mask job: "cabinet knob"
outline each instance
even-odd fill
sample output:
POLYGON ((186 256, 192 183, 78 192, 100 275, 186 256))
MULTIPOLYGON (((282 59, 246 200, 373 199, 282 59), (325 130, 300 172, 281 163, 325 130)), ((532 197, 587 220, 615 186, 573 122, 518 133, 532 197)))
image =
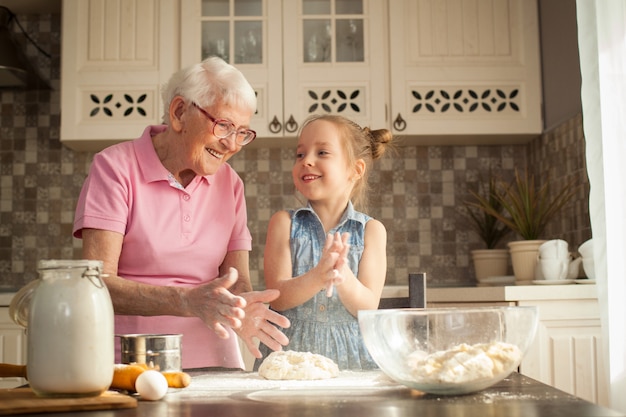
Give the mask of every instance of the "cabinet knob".
POLYGON ((281 131, 282 127, 281 123, 279 121, 275 115, 274 117, 270 123, 268 128, 271 133, 277 133, 281 131))
POLYGON ((398 115, 394 121, 393 124, 394 129, 395 129, 400 132, 405 130, 406 128, 406 122, 402 117, 400 113, 398 113, 398 115))
POLYGON ((292 114, 285 125, 285 130, 290 133, 296 132, 298 128, 298 124, 295 120, 293 116, 292 114))

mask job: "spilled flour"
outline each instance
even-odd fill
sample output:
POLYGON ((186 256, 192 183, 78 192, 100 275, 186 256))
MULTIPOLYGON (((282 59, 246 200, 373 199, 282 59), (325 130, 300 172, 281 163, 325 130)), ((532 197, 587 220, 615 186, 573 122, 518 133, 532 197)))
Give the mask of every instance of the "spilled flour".
POLYGON ((283 394, 307 393, 324 391, 361 392, 373 389, 406 389, 405 387, 395 382, 380 371, 341 371, 336 378, 321 380, 269 380, 262 377, 255 372, 219 372, 193 377, 190 385, 183 389, 172 392, 172 394, 178 394, 186 398, 199 397, 228 397, 236 394, 257 391, 279 391, 283 394))

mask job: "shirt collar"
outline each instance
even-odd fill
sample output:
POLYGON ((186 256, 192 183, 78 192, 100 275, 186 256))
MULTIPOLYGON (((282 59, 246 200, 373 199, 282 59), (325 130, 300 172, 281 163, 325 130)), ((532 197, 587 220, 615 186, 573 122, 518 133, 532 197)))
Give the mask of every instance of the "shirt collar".
MULTIPOLYGON (((169 181, 169 177, 172 173, 168 172, 161 162, 157 154, 152 141, 152 137, 167 130, 168 126, 164 124, 160 125, 153 125, 146 127, 141 137, 134 141, 134 147, 137 159, 143 176, 149 182, 166 180, 169 181)), ((213 175, 207 175, 202 177, 209 183, 213 175)))
MULTIPOLYGON (((364 221, 363 216, 359 216, 353 206, 353 202, 349 201, 347 207, 342 216, 339 222, 333 230, 339 228, 349 221, 355 221, 360 223, 365 224, 365 219, 364 221)), ((296 210, 295 211, 294 215, 304 212, 308 212, 314 215, 319 218, 309 202, 306 207, 302 207, 296 210)))

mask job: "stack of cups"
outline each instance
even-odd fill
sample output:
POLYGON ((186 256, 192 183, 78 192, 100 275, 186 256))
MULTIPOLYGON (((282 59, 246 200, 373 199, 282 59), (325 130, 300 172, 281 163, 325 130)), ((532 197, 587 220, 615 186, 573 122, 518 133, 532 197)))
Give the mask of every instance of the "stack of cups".
POLYGON ((545 241, 539 248, 537 265, 538 269, 538 275, 546 280, 563 280, 568 278, 568 273, 571 257, 569 251, 569 246, 566 241, 559 239, 545 241))
POLYGON ((583 243, 579 246, 578 251, 582 258, 583 269, 587 278, 591 279, 595 279, 594 255, 593 246, 593 242, 591 238, 583 243))

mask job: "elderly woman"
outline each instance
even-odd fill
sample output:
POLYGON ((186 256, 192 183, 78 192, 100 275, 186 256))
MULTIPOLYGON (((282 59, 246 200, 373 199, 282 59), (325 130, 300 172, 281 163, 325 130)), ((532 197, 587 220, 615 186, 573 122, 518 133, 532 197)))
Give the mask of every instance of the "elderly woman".
MULTIPOLYGON (((226 162, 257 135, 248 125, 256 107, 255 92, 240 71, 218 58, 210 58, 173 75, 163 90, 164 116, 162 125, 148 126, 139 139, 114 145, 96 154, 78 200, 74 224, 74 236, 83 239, 83 258, 103 260, 105 279, 114 305, 116 333, 183 333, 183 369, 213 367, 238 368, 244 367, 235 332, 242 338, 253 355, 260 357, 254 337, 275 351, 288 343, 287 338, 270 323, 289 327, 287 319, 265 306, 279 295, 277 290, 252 291, 249 276, 249 253, 251 245, 242 180, 226 162)), ((119 346, 116 352, 116 361, 120 360, 119 346)))

